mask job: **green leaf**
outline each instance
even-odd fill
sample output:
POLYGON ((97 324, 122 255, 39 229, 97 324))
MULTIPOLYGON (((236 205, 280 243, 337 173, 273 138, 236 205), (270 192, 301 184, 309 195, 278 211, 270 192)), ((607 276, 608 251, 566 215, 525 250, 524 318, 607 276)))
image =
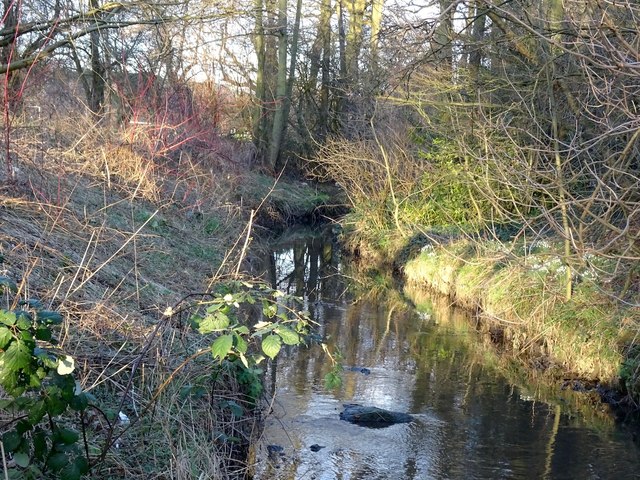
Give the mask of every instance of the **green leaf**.
POLYGON ((34 448, 34 458, 38 460, 42 460, 47 451, 46 433, 40 428, 37 428, 32 437, 32 441, 34 448))
POLYGON ((35 310, 41 310, 45 307, 44 306, 39 300, 35 299, 27 299, 19 302, 19 305, 23 306, 27 306, 35 310))
POLYGON ((234 333, 235 342, 235 346, 237 351, 243 354, 247 352, 248 346, 248 345, 245 339, 236 333, 234 333))
POLYGON ((273 318, 277 313, 278 308, 276 304, 270 304, 264 301, 263 306, 263 314, 268 318, 273 318))
POLYGON ((206 308, 207 313, 213 313, 219 310, 223 305, 222 303, 214 303, 212 304, 206 308))
POLYGON ((16 322, 17 318, 14 312, 12 311, 4 310, 0 310, 0 323, 10 326, 14 325, 16 322))
POLYGON ((45 401, 47 406, 47 409, 52 416, 60 415, 65 411, 67 407, 67 403, 62 396, 62 392, 58 387, 54 386, 49 386, 46 390, 47 392, 45 401))
POLYGON ((28 417, 29 422, 33 425, 37 425, 46 413, 46 404, 44 400, 40 400, 35 402, 29 410, 28 417))
POLYGON ((42 381, 38 373, 36 372, 28 376, 29 380, 28 385, 28 387, 32 389, 36 389, 41 386, 42 381))
POLYGON ((58 452, 53 454, 49 457, 47 461, 47 465, 54 471, 58 471, 65 467, 69 462, 69 460, 66 454, 61 452, 58 452))
POLYGON ((88 406, 89 400, 86 393, 81 393, 74 396, 71 400, 69 405, 73 410, 77 411, 81 411, 85 410, 88 406))
POLYGON ((257 330, 252 334, 252 337, 261 336, 274 330, 278 325, 270 322, 260 322, 253 327, 257 330))
POLYGON ((41 327, 36 330, 35 337, 38 340, 48 342, 50 341, 52 337, 52 333, 50 329, 45 327, 41 327))
POLYGON ((17 422, 15 430, 21 435, 31 430, 32 430, 33 426, 29 421, 23 419, 17 422))
POLYGON ((0 292, 5 291, 3 290, 7 289, 13 293, 17 293, 18 289, 16 282, 11 279, 11 278, 4 276, 0 276, 0 292))
POLYGON ((213 314, 205 316, 205 317, 200 323, 198 330, 201 334, 206 334, 226 329, 230 325, 230 320, 223 312, 218 311, 213 314))
POLYGON ((68 464, 60 473, 60 478, 64 478, 66 480, 80 480, 83 474, 87 473, 89 470, 89 465, 84 457, 76 457, 73 462, 68 464))
POLYGON ((37 312, 37 320, 42 323, 57 325, 61 324, 63 321, 63 316, 59 312, 43 310, 37 312))
POLYGON ((58 364, 58 358, 54 355, 47 351, 41 348, 37 347, 33 350, 33 355, 38 358, 46 368, 56 368, 58 364))
POLYGON ((66 445, 70 445, 76 443, 79 439, 79 434, 73 430, 65 428, 60 428, 57 432, 56 438, 66 445))
POLYGON ((11 332, 8 328, 4 326, 0 326, 0 350, 4 350, 9 343, 13 338, 13 336, 11 332))
POLYGON ((15 372, 29 366, 31 359, 31 351, 23 341, 14 341, 9 346, 2 356, 1 354, 0 368, 15 372))
POLYGON ((277 327, 275 331, 282 339, 283 342, 287 345, 299 345, 300 341, 299 335, 295 331, 283 326, 277 327))
POLYGON ((239 352, 239 356, 241 361, 244 366, 244 367, 248 369, 249 367, 248 361, 244 354, 245 353, 239 352))
POLYGON ((230 401, 225 401, 223 405, 223 408, 228 408, 231 412, 233 416, 238 417, 242 417, 244 413, 244 409, 236 402, 232 400, 228 400, 230 401))
POLYGON ((19 339, 32 351, 35 347, 35 341, 33 336, 31 332, 31 328, 30 326, 25 329, 21 330, 19 334, 19 339))
POLYGON ((27 330, 31 328, 33 324, 33 320, 31 316, 28 312, 24 311, 16 311, 17 319, 16 325, 19 329, 23 330, 27 330))
POLYGON ((250 332, 249 328, 247 326, 243 325, 238 325, 240 326, 234 327, 235 332, 239 334, 248 335, 250 332))
POLYGON ((265 354, 272 359, 278 354, 281 348, 282 341, 280 337, 276 335, 269 335, 263 339, 261 344, 262 350, 265 354))
POLYGON ((331 390, 339 388, 342 384, 342 377, 337 373, 332 371, 327 374, 324 378, 325 382, 325 387, 327 390, 331 390))
POLYGON ((22 468, 26 468, 30 463, 30 458, 28 454, 23 452, 20 452, 13 455, 13 459, 16 465, 22 468))
POLYGON ((211 346, 212 353, 214 358, 218 358, 222 361, 226 357, 232 348, 233 344, 233 335, 229 334, 218 336, 211 346))
POLYGON ((5 451, 10 452, 14 452, 20 445, 22 441, 22 436, 15 431, 9 431, 2 435, 2 441, 5 451))

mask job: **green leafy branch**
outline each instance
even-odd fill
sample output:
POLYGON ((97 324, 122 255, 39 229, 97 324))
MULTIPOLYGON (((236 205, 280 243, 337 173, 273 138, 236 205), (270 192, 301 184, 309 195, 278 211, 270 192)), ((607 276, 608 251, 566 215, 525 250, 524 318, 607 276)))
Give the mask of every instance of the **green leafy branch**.
MULTIPOLYGON (((0 410, 15 419, 2 425, 2 445, 4 452, 11 456, 6 475, 12 478, 40 478, 51 473, 57 477, 72 480, 78 479, 89 470, 88 454, 82 452, 79 444, 79 433, 62 425, 66 415, 70 410, 79 412, 82 418, 92 396, 82 391, 72 374, 75 368, 74 359, 63 352, 58 346, 53 334, 53 328, 62 323, 63 317, 60 313, 48 310, 37 300, 30 299, 12 302, 18 308, 0 308, 0 385, 11 398, 0 400, 0 410)), ((7 277, 0 277, 0 293, 6 294, 7 299, 18 292, 15 282, 7 277)))
POLYGON ((230 281, 220 285, 211 299, 200 301, 195 307, 195 311, 190 318, 191 327, 204 335, 214 334, 215 338, 211 344, 211 351, 214 358, 221 361, 238 359, 247 370, 259 364, 266 358, 274 359, 285 345, 302 345, 309 328, 310 320, 308 312, 298 310, 294 307, 300 304, 301 299, 274 289, 263 283, 253 283, 237 281, 230 281), (261 318, 256 321, 255 315, 261 318))

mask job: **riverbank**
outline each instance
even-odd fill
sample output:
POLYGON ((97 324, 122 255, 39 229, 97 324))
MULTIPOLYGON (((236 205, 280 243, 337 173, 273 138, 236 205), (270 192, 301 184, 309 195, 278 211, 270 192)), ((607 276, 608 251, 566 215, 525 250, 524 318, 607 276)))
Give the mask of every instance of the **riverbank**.
POLYGON ((370 265, 393 269, 405 283, 413 287, 428 289, 447 296, 453 303, 473 312, 477 329, 486 335, 500 353, 533 372, 546 376, 562 385, 597 392, 604 401, 635 409, 640 397, 640 375, 637 339, 640 323, 640 309, 630 307, 601 287, 609 279, 607 262, 597 258, 585 258, 584 264, 575 268, 572 299, 566 301, 564 280, 566 268, 558 254, 559 248, 551 238, 531 243, 462 238, 451 235, 421 233, 408 237, 392 231, 384 233, 377 229, 375 236, 366 234, 366 229, 359 228, 356 235, 345 234, 347 249, 370 265))
MULTIPOLYGON (((194 471, 208 478, 240 478, 246 473, 246 452, 259 430, 260 415, 250 395, 254 380, 240 377, 207 355, 191 359, 198 350, 207 346, 206 339, 185 325, 187 314, 164 315, 191 295, 210 290, 217 282, 246 272, 252 257, 247 252, 253 238, 264 237, 292 222, 317 220, 323 213, 331 193, 294 178, 275 178, 255 169, 242 158, 243 144, 221 138, 219 155, 207 148, 197 153, 190 145, 166 155, 150 155, 141 142, 125 142, 128 132, 92 130, 79 138, 76 129, 64 135, 49 130, 38 133, 44 138, 57 136, 57 142, 37 143, 31 138, 15 138, 15 148, 22 152, 15 170, 16 182, 3 182, 0 192, 0 274, 3 285, 17 285, 3 291, 2 309, 14 308, 18 301, 36 299, 62 316, 62 325, 52 331, 60 349, 74 358, 79 386, 94 399, 81 421, 73 415, 63 420, 82 440, 82 456, 95 465, 90 474, 97 478, 193 478, 194 471)), ((83 470, 75 464, 66 464, 75 471, 64 478, 73 478, 83 470)), ((35 467, 35 463, 20 467, 25 476, 35 467)), ((36 454, 27 450, 25 460, 36 454)))

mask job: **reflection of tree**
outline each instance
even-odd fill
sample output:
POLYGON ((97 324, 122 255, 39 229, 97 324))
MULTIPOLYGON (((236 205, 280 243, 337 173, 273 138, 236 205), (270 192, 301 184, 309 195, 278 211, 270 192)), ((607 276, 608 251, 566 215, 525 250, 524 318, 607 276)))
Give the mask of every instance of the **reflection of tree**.
POLYGON ((315 302, 320 301, 324 298, 330 299, 335 298, 342 280, 336 273, 337 253, 333 247, 331 240, 324 237, 310 237, 293 241, 286 248, 272 252, 269 257, 266 267, 269 280, 274 287, 289 293, 306 298, 312 311, 315 302))
POLYGON ((306 243, 296 242, 293 247, 294 268, 292 273, 292 277, 295 287, 295 295, 300 296, 304 296, 307 292, 307 286, 305 280, 305 275, 307 263, 307 247, 306 243))
MULTIPOLYGON (((585 435, 584 430, 564 427, 569 419, 556 408, 522 398, 521 391, 502 378, 499 372, 505 371, 474 331, 469 319, 462 311, 452 308, 447 299, 431 299, 438 325, 419 319, 398 294, 363 297, 346 308, 334 308, 336 304, 328 301, 337 297, 341 288, 331 270, 335 256, 331 247, 319 240, 304 240, 296 251, 280 252, 288 258, 287 283, 295 289, 297 279, 304 279, 304 293, 317 301, 321 333, 331 348, 337 347, 344 354, 344 364, 381 368, 385 373, 374 372, 369 378, 357 373, 345 372, 344 389, 333 393, 335 399, 375 402, 384 397, 397 404, 409 403, 408 411, 435 419, 426 434, 420 425, 411 429, 408 438, 401 438, 403 449, 397 478, 544 478, 546 468, 551 477, 560 473, 568 478, 585 478, 585 465, 565 460, 577 454, 585 457, 592 447, 593 436, 585 435), (295 256, 304 259, 302 267, 294 261, 295 256)), ((292 418, 302 414, 314 416, 318 403, 325 402, 330 393, 321 391, 319 386, 330 367, 317 344, 306 348, 287 351, 277 366, 280 386, 287 385, 295 398, 288 406, 296 411, 287 411, 292 418)), ((365 474, 366 451, 345 475, 365 474)), ((609 460, 600 455, 597 474, 607 477, 605 469, 614 465, 614 453, 609 460)), ((285 264, 274 257, 270 264, 285 264)), ((613 444, 606 451, 613 451, 613 444)), ((300 475, 300 470, 291 475, 300 475)))

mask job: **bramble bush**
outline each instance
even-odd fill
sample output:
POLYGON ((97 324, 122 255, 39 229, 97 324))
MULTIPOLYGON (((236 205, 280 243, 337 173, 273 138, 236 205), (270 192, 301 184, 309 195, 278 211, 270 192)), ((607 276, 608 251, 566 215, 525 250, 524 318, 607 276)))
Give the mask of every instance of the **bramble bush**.
MULTIPOLYGON (((8 398, 0 399, 0 411, 7 420, 2 427, 2 445, 7 464, 8 478, 40 479, 44 478, 79 479, 103 460, 114 439, 114 424, 100 452, 90 459, 85 418, 87 408, 97 409, 93 395, 83 391, 74 376, 74 359, 58 347, 54 332, 64 319, 59 312, 48 310, 37 300, 18 300, 18 287, 9 277, 0 277, 0 292, 6 301, 0 311, 0 385, 8 398)), ((268 358, 273 360, 285 345, 303 345, 309 326, 309 314, 296 308, 300 299, 269 287, 262 283, 234 281, 219 283, 213 291, 204 295, 205 299, 189 304, 178 310, 165 312, 170 319, 178 312, 189 312, 189 326, 206 338, 209 347, 192 355, 190 359, 208 352, 222 365, 233 366, 230 370, 244 388, 251 404, 255 405, 262 392, 262 370, 258 365, 268 358)), ((232 411, 240 417, 243 413, 241 408, 231 402, 232 411)), ((155 394, 150 401, 149 406, 158 398, 155 394)))
POLYGON ((0 277, 0 291, 7 299, 7 306, 0 309, 0 384, 9 398, 0 400, 0 409, 10 420, 3 424, 2 445, 4 455, 10 455, 7 474, 9 478, 39 479, 52 474, 60 478, 71 480, 78 479, 89 470, 89 463, 79 444, 79 432, 68 426, 71 412, 79 412, 82 419, 91 399, 90 394, 83 392, 73 375, 75 361, 58 347, 54 334, 54 328, 62 323, 63 317, 59 312, 46 310, 38 300, 9 301, 18 291, 16 284, 9 277, 0 277))

